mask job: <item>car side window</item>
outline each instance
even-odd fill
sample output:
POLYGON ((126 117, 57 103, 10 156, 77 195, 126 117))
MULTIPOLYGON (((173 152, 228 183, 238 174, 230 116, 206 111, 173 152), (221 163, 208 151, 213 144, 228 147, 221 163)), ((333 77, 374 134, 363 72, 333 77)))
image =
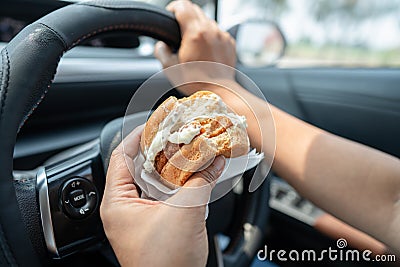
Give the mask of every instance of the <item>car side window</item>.
POLYGON ((274 21, 281 29, 287 41, 287 47, 284 55, 277 64, 281 67, 309 67, 320 66, 361 67, 365 68, 376 67, 400 67, 400 0, 321 0, 317 1, 307 0, 221 0, 219 7, 219 22, 227 28, 236 23, 250 19, 265 19, 274 21))

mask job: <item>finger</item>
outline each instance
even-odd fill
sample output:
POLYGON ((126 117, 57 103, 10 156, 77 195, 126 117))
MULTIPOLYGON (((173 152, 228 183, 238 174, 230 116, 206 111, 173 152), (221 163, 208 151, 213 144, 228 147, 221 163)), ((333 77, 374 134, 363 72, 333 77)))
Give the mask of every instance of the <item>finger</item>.
POLYGON ((110 159, 110 164, 107 173, 106 178, 105 191, 104 196, 111 198, 118 197, 137 198, 139 197, 139 193, 134 183, 133 184, 134 180, 126 164, 125 159, 122 154, 117 154, 110 159))
POLYGON ((143 130, 143 125, 134 129, 121 143, 113 152, 111 156, 106 178, 106 189, 113 191, 124 192, 132 192, 134 197, 138 197, 138 193, 136 188, 133 182, 133 178, 131 173, 134 173, 133 159, 137 154, 139 149, 140 137, 143 130))
MULTIPOLYGON (((193 4, 194 11, 195 11, 199 19, 204 20, 209 20, 209 19, 199 5, 195 4, 193 4)), ((212 21, 214 21, 213 19, 212 21)))
POLYGON ((218 156, 210 166, 200 172, 193 174, 193 176, 187 181, 183 187, 201 187, 207 185, 214 186, 216 181, 222 173, 224 169, 225 165, 225 158, 222 156, 218 156))
POLYGON ((122 146, 122 150, 125 155, 133 159, 138 154, 140 143, 141 135, 143 131, 145 124, 142 124, 134 129, 131 133, 123 139, 119 146, 123 145, 122 146))
POLYGON ((205 206, 209 202, 212 189, 214 187, 215 183, 218 178, 222 173, 224 169, 225 164, 225 160, 222 156, 218 156, 211 165, 204 170, 198 173, 194 174, 176 194, 165 202, 174 206, 185 207, 192 207, 205 206))
POLYGON ((190 5, 193 3, 189 0, 174 0, 176 1, 172 1, 166 6, 166 10, 170 11, 171 12, 175 12, 176 9, 179 8, 180 5, 190 5))
POLYGON ((155 57, 160 61, 163 67, 163 68, 167 68, 171 66, 175 65, 179 63, 178 57, 175 53, 174 55, 171 50, 164 42, 160 41, 156 43, 154 53, 155 57))
POLYGON ((181 29, 182 35, 183 36, 187 31, 192 23, 196 23, 197 21, 201 19, 198 14, 194 6, 190 1, 184 0, 180 0, 178 1, 174 1, 169 4, 166 8, 170 12, 174 13, 175 17, 179 24, 181 29))

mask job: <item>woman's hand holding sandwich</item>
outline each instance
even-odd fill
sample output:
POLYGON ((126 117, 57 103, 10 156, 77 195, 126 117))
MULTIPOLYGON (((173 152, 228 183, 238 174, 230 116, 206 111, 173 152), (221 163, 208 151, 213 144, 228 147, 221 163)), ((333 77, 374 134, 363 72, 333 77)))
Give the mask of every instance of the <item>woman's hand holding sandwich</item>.
MULTIPOLYGON (((207 236, 205 225, 205 205, 189 208, 175 207, 159 202, 140 198, 139 193, 130 172, 134 166, 127 166, 132 163, 139 150, 139 143, 143 127, 137 127, 113 152, 108 170, 104 195, 100 210, 102 220, 106 235, 119 261, 122 266, 205 266, 207 260, 208 250, 207 236)), ((208 181, 214 181, 220 176, 226 161, 221 157, 217 157, 207 169, 193 175, 186 183, 182 189, 202 186, 209 189, 201 192, 199 198, 209 198, 212 185, 208 181)), ((185 203, 187 199, 193 199, 193 190, 180 190, 174 197, 174 203, 185 203)))

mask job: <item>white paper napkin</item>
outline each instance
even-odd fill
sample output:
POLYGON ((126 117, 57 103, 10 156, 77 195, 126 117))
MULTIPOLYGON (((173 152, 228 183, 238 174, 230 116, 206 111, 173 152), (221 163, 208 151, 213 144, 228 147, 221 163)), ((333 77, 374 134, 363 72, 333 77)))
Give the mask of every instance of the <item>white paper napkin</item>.
MULTIPOLYGON (((142 192, 142 198, 148 198, 157 200, 161 201, 165 201, 176 193, 181 189, 179 188, 175 189, 171 189, 162 183, 156 175, 146 172, 143 168, 143 164, 145 160, 144 156, 140 153, 134 160, 135 172, 135 181, 137 185, 141 188, 142 192)), ((253 149, 246 155, 234 158, 226 158, 225 168, 223 172, 217 181, 217 184, 213 190, 218 187, 218 184, 229 179, 232 179, 241 175, 246 171, 253 168, 262 161, 264 157, 264 153, 257 153, 255 149, 253 149)))

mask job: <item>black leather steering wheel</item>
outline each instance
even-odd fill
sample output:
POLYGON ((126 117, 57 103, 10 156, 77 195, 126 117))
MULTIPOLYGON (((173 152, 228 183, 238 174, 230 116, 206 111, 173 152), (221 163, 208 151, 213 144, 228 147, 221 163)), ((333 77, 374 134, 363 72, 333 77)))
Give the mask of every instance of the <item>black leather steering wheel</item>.
MULTIPOLYGON (((62 248, 58 232, 65 231, 69 238, 79 240, 80 244, 72 242, 79 249, 103 239, 100 220, 96 209, 101 198, 104 174, 101 159, 99 162, 100 148, 99 142, 94 142, 79 151, 75 151, 56 163, 51 163, 39 170, 38 176, 16 179, 13 173, 13 152, 18 132, 45 96, 51 85, 60 59, 64 53, 88 38, 104 32, 115 31, 128 31, 149 36, 163 41, 175 49, 179 48, 181 38, 179 26, 172 14, 162 9, 143 3, 116 0, 110 1, 98 0, 69 5, 53 12, 24 28, 1 52, 0 95, 0 257, 0 265, 38 266, 44 263, 40 259, 63 256, 73 252, 69 242, 62 248), (94 185, 92 195, 85 195, 89 198, 98 193, 92 213, 86 216, 85 210, 78 209, 83 217, 76 221, 65 215, 65 205, 57 199, 72 178, 80 175, 83 180, 94 185), (76 237, 68 230, 73 229, 80 229, 89 233, 88 227, 84 228, 84 223, 92 225, 96 239, 76 237), (61 220, 65 218, 70 220, 71 226, 61 220), (90 175, 82 173, 89 170, 90 175)), ((233 262, 249 263, 261 241, 247 238, 243 238, 226 255, 233 262), (246 260, 236 260, 244 256, 246 260)), ((240 219, 244 221, 249 221, 246 216, 250 216, 253 224, 258 226, 259 232, 265 222, 266 211, 261 211, 267 203, 262 203, 262 207, 254 206, 262 194, 263 198, 268 194, 263 186, 249 197, 253 200, 252 210, 247 212, 240 219), (253 211, 258 208, 259 213, 253 211)), ((116 127, 109 136, 118 136, 116 127)), ((238 227, 239 235, 244 233, 242 227, 238 227)))

